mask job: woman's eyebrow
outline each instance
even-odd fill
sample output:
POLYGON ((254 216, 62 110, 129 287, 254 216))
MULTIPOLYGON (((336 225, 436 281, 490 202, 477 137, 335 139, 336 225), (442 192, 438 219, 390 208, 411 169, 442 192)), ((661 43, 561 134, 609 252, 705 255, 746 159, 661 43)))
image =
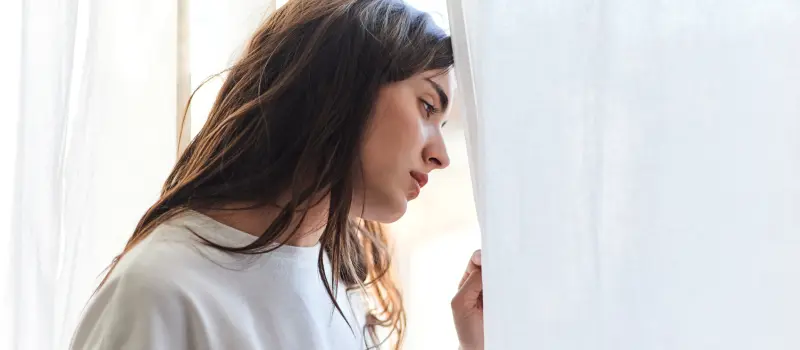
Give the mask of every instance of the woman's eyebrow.
POLYGON ((449 102, 449 98, 440 85, 429 78, 425 78, 425 80, 429 82, 437 93, 440 101, 441 106, 441 110, 446 110, 448 106, 449 102))

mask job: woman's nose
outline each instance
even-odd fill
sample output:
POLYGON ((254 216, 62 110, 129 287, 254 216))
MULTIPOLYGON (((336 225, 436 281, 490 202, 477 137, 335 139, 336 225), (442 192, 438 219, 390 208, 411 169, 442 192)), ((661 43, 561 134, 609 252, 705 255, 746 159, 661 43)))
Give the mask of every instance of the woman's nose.
POLYGON ((439 169, 444 169, 450 165, 450 159, 448 155, 447 150, 443 138, 441 134, 432 142, 427 146, 423 155, 425 159, 426 164, 432 167, 430 170, 439 169))

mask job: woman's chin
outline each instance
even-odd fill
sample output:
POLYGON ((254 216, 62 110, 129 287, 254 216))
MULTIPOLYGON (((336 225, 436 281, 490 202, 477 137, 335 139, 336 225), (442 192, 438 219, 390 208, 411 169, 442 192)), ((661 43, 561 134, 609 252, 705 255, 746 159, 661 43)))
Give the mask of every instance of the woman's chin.
POLYGON ((403 198, 392 205, 385 205, 378 208, 367 208, 364 213, 360 218, 366 220, 378 222, 384 224, 390 224, 399 220, 406 213, 408 201, 403 198))
POLYGON ((404 211, 395 215, 387 217, 385 220, 379 221, 382 223, 386 224, 390 224, 395 222, 402 218, 402 217, 405 213, 405 211, 404 211))
POLYGON ((387 210, 378 218, 372 221, 377 221, 381 223, 388 224, 394 223, 403 217, 406 212, 407 206, 407 202, 404 201, 401 208, 393 208, 396 209, 391 211, 387 210))

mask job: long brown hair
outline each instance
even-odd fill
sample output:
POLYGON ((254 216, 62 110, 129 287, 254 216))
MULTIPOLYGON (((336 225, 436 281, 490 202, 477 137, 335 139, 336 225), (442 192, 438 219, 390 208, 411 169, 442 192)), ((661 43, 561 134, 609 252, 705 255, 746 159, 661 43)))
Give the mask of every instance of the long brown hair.
POLYGON ((180 213, 192 209, 220 209, 227 203, 251 203, 255 206, 280 206, 280 214, 255 241, 245 247, 225 247, 206 241, 211 246, 229 252, 248 254, 260 254, 270 251, 283 237, 297 233, 296 220, 303 221, 310 207, 321 202, 316 198, 329 198, 327 223, 321 236, 322 249, 330 258, 333 284, 328 282, 321 253, 319 259, 319 273, 336 308, 342 313, 334 297, 337 283, 367 291, 374 306, 368 313, 365 328, 373 342, 377 342, 376 329, 388 328, 399 349, 405 325, 405 314, 399 291, 391 276, 387 237, 379 224, 350 218, 355 179, 361 174, 359 149, 368 126, 379 89, 386 84, 406 79, 425 70, 450 68, 454 62, 449 36, 434 24, 429 15, 411 8, 399 0, 292 0, 271 15, 254 34, 239 60, 230 69, 203 128, 182 154, 164 185, 159 199, 142 217, 122 253, 115 259, 103 281, 107 279, 119 259, 145 238, 160 224, 180 213), (289 202, 278 203, 278 197, 289 193, 289 202))

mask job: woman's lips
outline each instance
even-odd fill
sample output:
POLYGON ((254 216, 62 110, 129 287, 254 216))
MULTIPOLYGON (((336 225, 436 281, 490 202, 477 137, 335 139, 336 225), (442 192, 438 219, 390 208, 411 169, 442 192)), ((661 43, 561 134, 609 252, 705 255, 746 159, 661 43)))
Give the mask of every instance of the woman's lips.
POLYGON ((428 175, 420 172, 412 171, 411 176, 415 181, 415 188, 409 194, 409 199, 412 200, 418 197, 422 189, 428 181, 428 175))
POLYGON ((411 175, 417 182, 420 189, 424 187, 427 184, 428 180, 428 175, 424 173, 413 171, 412 170, 411 175))

